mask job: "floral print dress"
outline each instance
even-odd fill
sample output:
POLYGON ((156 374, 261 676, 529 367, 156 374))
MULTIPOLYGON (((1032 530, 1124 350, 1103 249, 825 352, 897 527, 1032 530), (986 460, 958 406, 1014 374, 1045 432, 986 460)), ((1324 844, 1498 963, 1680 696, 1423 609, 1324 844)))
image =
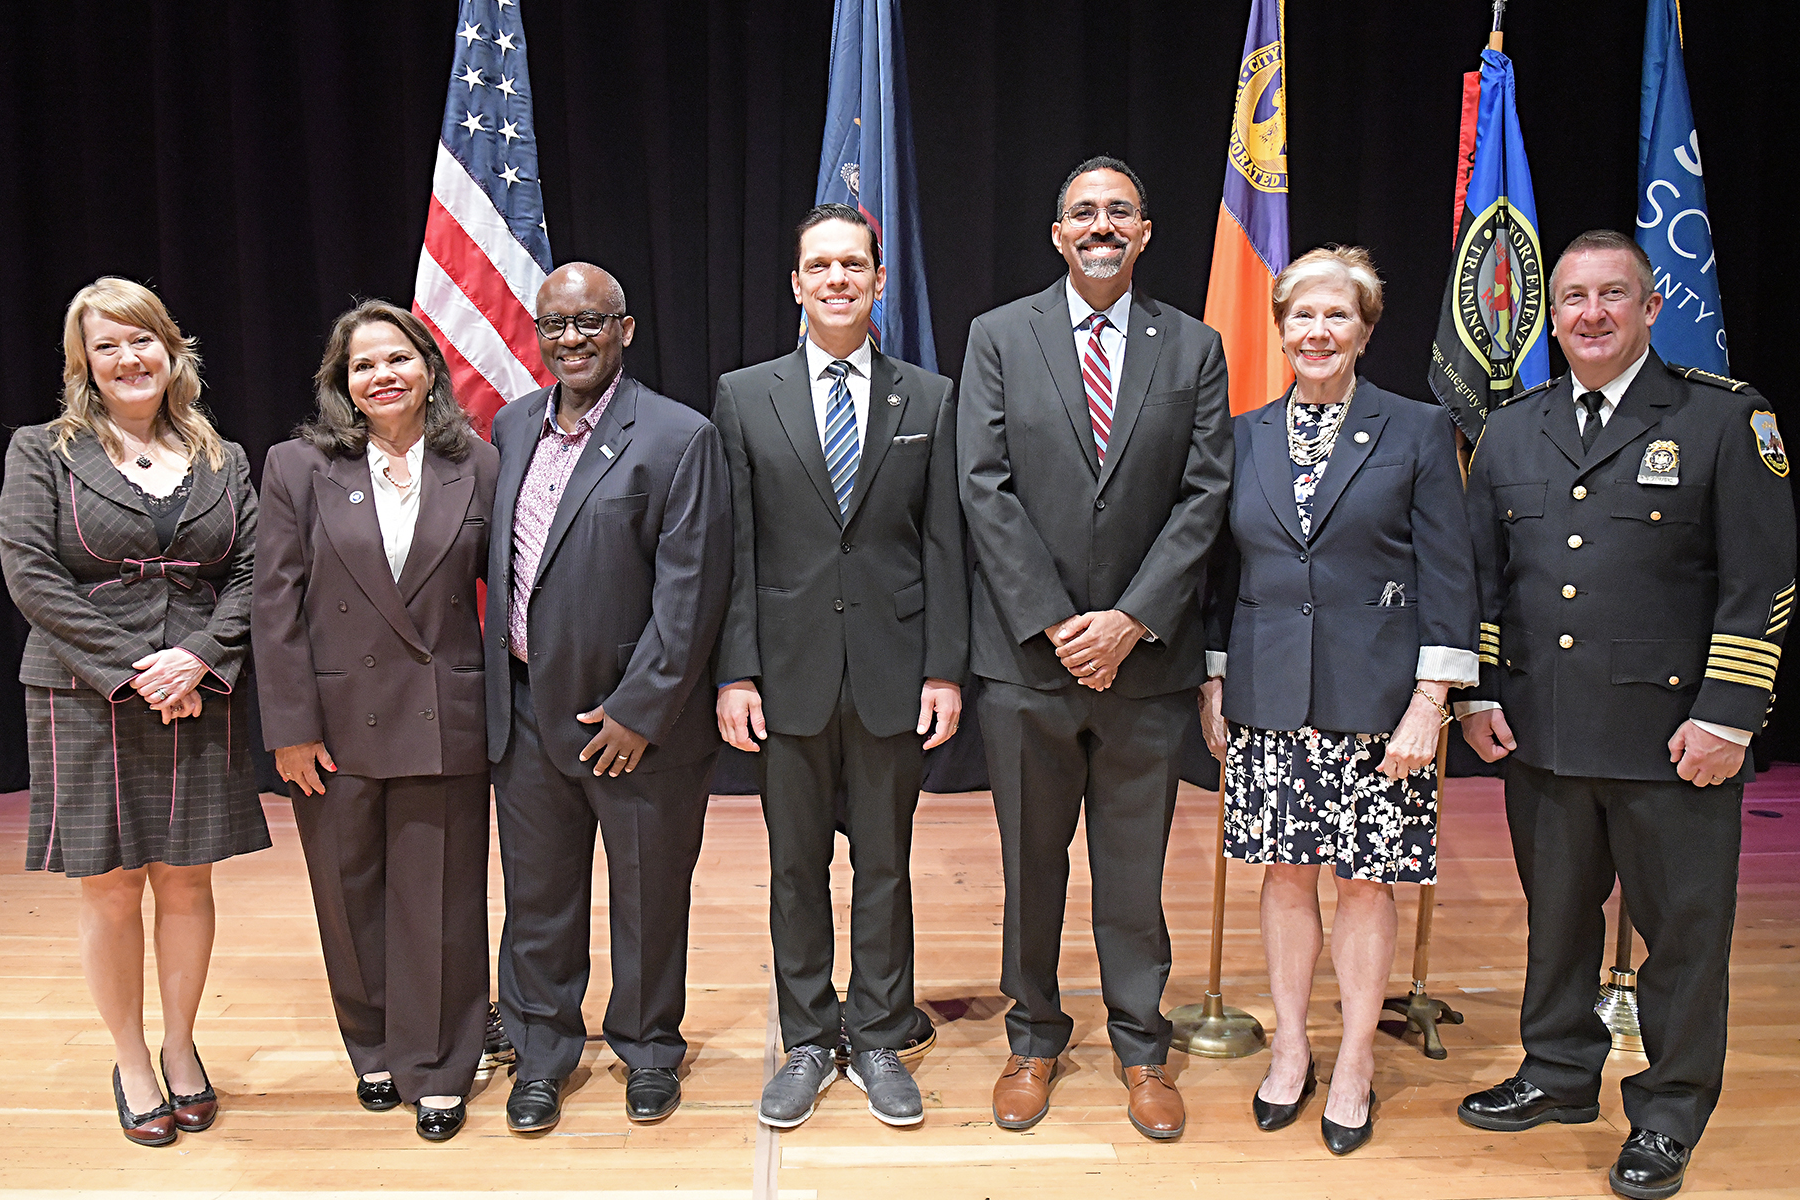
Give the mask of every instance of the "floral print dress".
MULTIPOLYGON (((1435 883, 1437 785, 1435 760, 1397 782, 1378 772, 1390 735, 1325 731, 1308 726, 1292 731, 1265 730, 1231 723, 1224 772, 1226 850, 1230 856, 1252 864, 1329 865, 1339 877, 1387 883, 1435 883)), ((1294 497, 1303 534, 1311 538, 1312 500, 1330 462, 1329 456, 1314 466, 1294 465, 1294 497)), ((1344 405, 1296 405, 1296 432, 1309 438, 1339 417, 1344 405)))

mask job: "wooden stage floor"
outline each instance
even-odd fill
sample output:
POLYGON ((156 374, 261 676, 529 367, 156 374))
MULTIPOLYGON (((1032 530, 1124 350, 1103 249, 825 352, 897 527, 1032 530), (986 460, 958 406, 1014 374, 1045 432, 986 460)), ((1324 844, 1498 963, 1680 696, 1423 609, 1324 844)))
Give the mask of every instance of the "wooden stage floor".
MULTIPOLYGON (((1499 1136, 1460 1125, 1453 1108, 1464 1092, 1507 1076, 1517 1064, 1525 916, 1495 781, 1452 781, 1445 819, 1430 990, 1465 1013, 1466 1024, 1444 1027, 1449 1059, 1432 1063, 1411 1040, 1382 1037, 1377 1048, 1378 1119, 1373 1144, 1348 1159, 1332 1160, 1318 1134, 1319 1098, 1289 1130, 1266 1136, 1253 1127, 1248 1100, 1266 1068, 1265 1054, 1229 1062, 1171 1057, 1191 1115, 1182 1140, 1153 1145, 1131 1129, 1106 1035, 1088 914, 1088 878, 1078 837, 1061 977, 1077 1030, 1046 1120, 1025 1135, 993 1127, 990 1086, 1007 1052, 998 989, 1001 901, 998 842, 987 795, 926 796, 918 812, 914 864, 919 997, 940 1022, 938 1046, 916 1070, 928 1116, 910 1132, 877 1124, 854 1086, 840 1079, 805 1126, 776 1136, 756 1123, 754 1105, 773 1058, 764 829, 755 798, 715 799, 695 888, 687 1031, 692 1044, 682 1109, 660 1127, 633 1127, 622 1115, 622 1076, 613 1053, 595 1036, 555 1133, 529 1142, 505 1131, 503 1074, 473 1097, 467 1129, 442 1147, 417 1139, 409 1110, 370 1115, 354 1104, 349 1066, 335 1031, 292 813, 284 797, 264 797, 276 846, 217 869, 219 934, 198 1037, 224 1106, 215 1128, 158 1151, 129 1146, 118 1132, 109 1090, 110 1042, 89 1003, 75 952, 75 883, 22 869, 25 797, 0 797, 0 1078, 0 1186, 11 1200, 124 1194, 406 1196, 444 1200, 497 1192, 625 1197, 1093 1197, 1123 1195, 1246 1197, 1531 1197, 1608 1195, 1605 1174, 1625 1133, 1616 1083, 1634 1061, 1615 1053, 1598 1123, 1499 1136)), ((1683 1194, 1795 1195, 1800 1076, 1800 767, 1780 767, 1750 788, 1733 972, 1731 1048, 1724 1095, 1683 1194)), ((1175 957, 1167 1004, 1198 1003, 1205 989, 1216 799, 1185 787, 1171 845, 1166 904, 1175 957)), ((1259 870, 1236 866, 1229 875, 1224 997, 1273 1025, 1255 912, 1259 870)), ((1310 1018, 1323 1081, 1336 1054, 1335 984, 1322 961, 1310 1018)), ((596 1030, 607 992, 605 887, 595 886, 595 983, 586 1007, 596 1030)), ((1392 994, 1405 991, 1418 890, 1404 886, 1392 994)), ((849 877, 841 843, 834 879, 843 963, 849 877)), ((501 894, 497 851, 490 864, 491 936, 499 939, 501 894)))

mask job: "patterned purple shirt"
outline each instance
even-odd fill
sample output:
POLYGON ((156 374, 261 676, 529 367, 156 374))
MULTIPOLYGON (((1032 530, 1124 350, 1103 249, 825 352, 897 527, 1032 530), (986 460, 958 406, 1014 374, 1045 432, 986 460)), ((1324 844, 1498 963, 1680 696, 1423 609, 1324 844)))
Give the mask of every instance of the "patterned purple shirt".
POLYGON ((621 370, 595 406, 583 416, 572 433, 564 433, 556 419, 560 384, 549 398, 542 427, 516 501, 512 529, 513 545, 512 586, 508 625, 510 653, 523 661, 527 659, 527 624, 528 604, 548 534, 568 480, 594 429, 612 399, 624 374, 621 370))

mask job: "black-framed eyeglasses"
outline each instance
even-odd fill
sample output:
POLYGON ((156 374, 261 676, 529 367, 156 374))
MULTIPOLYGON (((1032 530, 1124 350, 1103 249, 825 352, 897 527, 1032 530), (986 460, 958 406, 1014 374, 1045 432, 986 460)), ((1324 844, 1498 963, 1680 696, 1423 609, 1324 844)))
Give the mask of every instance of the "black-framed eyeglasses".
POLYGON ((585 309, 571 317, 561 314, 546 314, 536 318, 534 323, 540 335, 548 340, 560 337, 571 320, 578 334, 588 337, 598 337, 604 330, 608 319, 622 322, 629 314, 621 313, 604 313, 585 309))
POLYGON ((1061 213, 1064 222, 1077 227, 1085 227, 1093 224, 1103 210, 1107 216, 1110 224, 1117 226, 1130 225, 1139 220, 1142 214, 1137 205, 1117 199, 1102 206, 1091 203, 1078 203, 1061 213))

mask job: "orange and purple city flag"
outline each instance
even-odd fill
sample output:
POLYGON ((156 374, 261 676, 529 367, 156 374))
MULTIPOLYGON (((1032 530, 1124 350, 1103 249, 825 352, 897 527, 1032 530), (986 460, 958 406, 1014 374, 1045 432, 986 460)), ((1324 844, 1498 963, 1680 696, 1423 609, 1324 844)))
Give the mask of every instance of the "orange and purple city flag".
POLYGON ((1285 105, 1283 0, 1253 0, 1236 94, 1224 187, 1216 234, 1204 320, 1222 335, 1228 368, 1230 405, 1233 415, 1264 405, 1284 391, 1293 379, 1272 316, 1271 298, 1274 279, 1289 262, 1287 144, 1285 105))

